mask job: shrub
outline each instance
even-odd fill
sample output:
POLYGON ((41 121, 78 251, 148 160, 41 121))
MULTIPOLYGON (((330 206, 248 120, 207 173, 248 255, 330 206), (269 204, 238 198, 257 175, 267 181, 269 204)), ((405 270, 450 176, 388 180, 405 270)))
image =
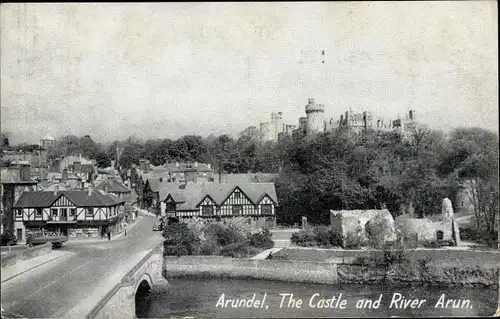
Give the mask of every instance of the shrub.
POLYGON ((232 218, 224 219, 222 224, 233 229, 244 236, 244 237, 248 236, 251 232, 251 228, 247 217, 235 217, 237 218, 232 218))
POLYGON ((258 248, 262 248, 269 249, 274 247, 274 243, 272 239, 271 240, 272 235, 270 231, 267 229, 265 229, 261 231, 261 232, 250 235, 249 240, 249 244, 254 247, 258 248))
POLYGON ((218 255, 220 252, 221 248, 213 238, 208 238, 203 241, 201 245, 200 252, 201 255, 218 255))
POLYGON ((324 226, 318 226, 313 228, 314 240, 316 241, 317 245, 322 246, 329 248, 333 246, 341 246, 342 242, 342 236, 336 232, 330 227, 324 226))
POLYGON ((307 247, 309 243, 314 242, 315 242, 314 235, 312 231, 313 230, 308 229, 306 230, 301 230, 298 232, 292 234, 291 238, 291 242, 299 246, 305 246, 307 247))
POLYGON ((249 256, 252 256, 259 252, 259 249, 249 246, 247 243, 243 242, 240 242, 231 244, 225 246, 221 249, 221 253, 223 256, 235 258, 241 258, 249 256))
POLYGON ((427 248, 438 248, 442 247, 442 242, 440 242, 436 240, 426 240, 421 242, 421 246, 427 248))
POLYGON ((199 237, 190 230, 185 223, 175 223, 166 226, 163 232, 164 239, 164 255, 175 255, 179 256, 184 255, 193 255, 198 254, 200 249, 201 243, 199 237))
POLYGON ((14 244, 17 243, 17 239, 13 231, 11 230, 6 230, 2 233, 1 238, 1 243, 2 247, 4 245, 14 244))
POLYGON ((186 220, 185 222, 187 226, 192 232, 198 236, 201 242, 205 241, 204 234, 204 229, 206 226, 206 222, 201 218, 197 217, 186 220))
POLYGON ((212 238, 218 245, 223 247, 235 243, 242 242, 246 242, 246 236, 242 232, 232 225, 227 226, 217 222, 215 223, 210 223, 205 230, 205 236, 208 238, 212 238))

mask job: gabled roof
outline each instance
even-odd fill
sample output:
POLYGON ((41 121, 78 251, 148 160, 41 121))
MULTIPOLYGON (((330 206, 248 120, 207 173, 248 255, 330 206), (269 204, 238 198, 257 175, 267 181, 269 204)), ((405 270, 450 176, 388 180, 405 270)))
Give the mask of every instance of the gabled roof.
POLYGON ((122 197, 122 199, 126 202, 130 203, 134 203, 137 202, 138 196, 134 190, 133 190, 122 197))
POLYGON ((161 201, 165 201, 170 193, 175 202, 180 202, 184 201, 184 197, 181 194, 183 190, 180 189, 181 186, 185 184, 182 183, 164 183, 159 191, 159 200, 161 201))
POLYGON ((62 194, 79 207, 92 207, 113 206, 125 202, 124 200, 101 190, 93 190, 89 197, 87 190, 65 190, 56 192, 50 191, 23 192, 17 202, 15 203, 14 208, 43 208, 50 207, 62 194))
POLYGON ((100 182, 95 188, 97 190, 106 190, 106 188, 108 192, 123 193, 129 193, 132 191, 131 190, 121 183, 114 179, 110 178, 111 179, 105 179, 100 182))
POLYGON ((229 184, 225 183, 221 184, 197 184, 195 183, 189 184, 183 189, 178 187, 183 184, 175 183, 168 183, 173 185, 160 190, 160 200, 164 202, 169 195, 173 198, 175 202, 179 204, 178 209, 181 210, 197 210, 196 206, 207 196, 214 200, 217 205, 222 205, 227 198, 231 195, 236 188, 239 188, 248 198, 253 204, 257 205, 266 195, 270 197, 273 202, 277 205, 278 203, 274 183, 257 183, 235 184, 229 184))
POLYGON ((42 140, 49 140, 53 141, 55 140, 51 135, 50 133, 47 133, 43 138, 42 140))

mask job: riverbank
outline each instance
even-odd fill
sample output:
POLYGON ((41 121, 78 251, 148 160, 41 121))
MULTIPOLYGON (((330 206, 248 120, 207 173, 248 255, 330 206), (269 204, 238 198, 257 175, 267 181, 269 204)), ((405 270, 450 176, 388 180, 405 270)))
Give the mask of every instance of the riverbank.
MULTIPOLYGON (((470 287, 498 287, 498 280, 500 263, 496 262, 497 255, 487 255, 486 260, 480 258, 481 254, 474 255, 469 252, 469 258, 478 257, 480 262, 468 263, 468 259, 452 259, 449 255, 443 256, 437 252, 433 252, 434 260, 429 260, 429 250, 422 254, 413 251, 403 262, 381 262, 381 258, 375 258, 380 252, 369 252, 370 258, 347 257, 335 258, 321 250, 320 254, 327 256, 321 262, 313 259, 305 260, 285 260, 281 259, 269 260, 240 259, 215 256, 186 256, 178 257, 166 256, 164 260, 164 276, 169 277, 196 276, 201 277, 247 278, 314 283, 343 284, 386 284, 394 286, 416 284, 420 285, 470 287)), ((288 249, 282 249, 277 255, 288 249)))

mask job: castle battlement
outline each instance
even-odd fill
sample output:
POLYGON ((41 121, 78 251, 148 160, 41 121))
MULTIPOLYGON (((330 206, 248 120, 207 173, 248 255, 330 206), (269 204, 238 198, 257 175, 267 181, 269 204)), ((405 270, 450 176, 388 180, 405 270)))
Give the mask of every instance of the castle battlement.
POLYGON ((308 99, 308 103, 305 107, 306 113, 315 112, 321 112, 323 113, 325 109, 324 105, 322 104, 315 103, 315 99, 314 98, 310 98, 308 99))

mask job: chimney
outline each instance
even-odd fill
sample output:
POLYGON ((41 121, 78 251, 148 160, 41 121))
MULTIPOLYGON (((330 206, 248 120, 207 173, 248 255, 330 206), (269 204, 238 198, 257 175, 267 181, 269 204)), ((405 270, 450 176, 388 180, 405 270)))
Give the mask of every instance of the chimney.
POLYGON ((20 176, 19 176, 21 181, 27 181, 31 180, 31 176, 30 167, 29 165, 21 164, 20 167, 20 176))
POLYGON ((56 196, 59 190, 59 186, 57 185, 55 185, 54 188, 53 195, 56 196))
POLYGON ((68 171, 65 167, 65 169, 63 169, 62 174, 62 179, 63 181, 67 181, 68 179, 68 171))
POLYGON ((93 189, 91 184, 89 184, 88 189, 88 196, 91 196, 92 194, 93 189))

